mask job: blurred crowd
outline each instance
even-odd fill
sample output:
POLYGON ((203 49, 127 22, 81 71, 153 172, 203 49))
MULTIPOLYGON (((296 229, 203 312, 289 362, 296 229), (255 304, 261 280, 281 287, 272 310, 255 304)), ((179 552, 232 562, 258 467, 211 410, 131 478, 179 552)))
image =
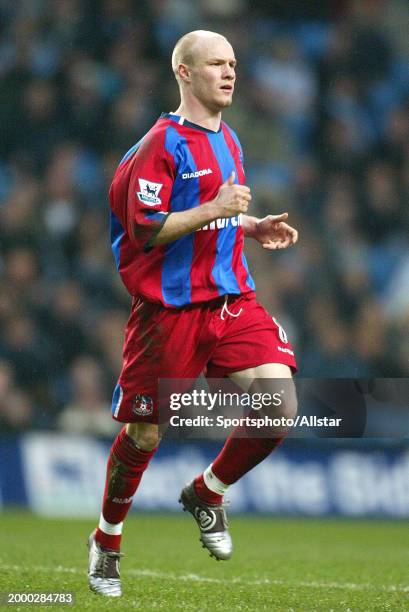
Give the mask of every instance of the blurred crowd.
POLYGON ((409 377, 409 212, 409 51, 406 38, 409 9, 405 1, 271 2, 243 0, 99 0, 0 0, 0 104, 2 111, 0 152, 0 429, 16 430, 26 427, 60 427, 67 431, 90 431, 109 436, 118 427, 110 418, 111 395, 121 367, 121 344, 131 301, 118 279, 109 245, 107 190, 120 157, 148 130, 162 111, 174 111, 178 104, 177 86, 170 68, 170 53, 177 38, 191 29, 212 29, 227 35, 238 57, 238 79, 233 107, 226 112, 225 120, 236 130, 244 146, 246 175, 253 192, 252 215, 289 211, 291 223, 300 230, 299 246, 288 251, 267 253, 248 240, 247 253, 260 301, 280 320, 294 343, 302 377, 409 377))

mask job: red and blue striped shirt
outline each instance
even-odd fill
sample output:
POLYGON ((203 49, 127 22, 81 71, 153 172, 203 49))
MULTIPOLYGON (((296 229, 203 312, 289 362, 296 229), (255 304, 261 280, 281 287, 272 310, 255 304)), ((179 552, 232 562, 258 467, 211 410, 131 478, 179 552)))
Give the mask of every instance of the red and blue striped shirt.
POLYGON ((167 114, 161 116, 151 129, 123 158, 116 172, 109 192, 111 209, 111 242, 117 268, 126 287, 131 295, 140 296, 168 307, 181 307, 192 303, 205 302, 226 294, 240 294, 254 291, 254 286, 243 251, 244 235, 240 216, 215 221, 166 245, 151 246, 152 239, 162 226, 168 214, 194 208, 215 198, 220 187, 234 169, 237 183, 244 184, 244 176, 242 150, 236 134, 223 122, 217 132, 195 125, 176 115, 167 114))

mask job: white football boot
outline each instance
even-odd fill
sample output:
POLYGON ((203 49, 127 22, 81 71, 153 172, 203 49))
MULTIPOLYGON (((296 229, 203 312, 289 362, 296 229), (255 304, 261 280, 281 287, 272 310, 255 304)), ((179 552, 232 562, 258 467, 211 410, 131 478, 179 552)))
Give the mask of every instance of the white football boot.
POLYGON ((228 524, 226 515, 223 504, 216 505, 208 504, 200 499, 195 493, 193 481, 182 489, 179 501, 183 506, 183 509, 190 512, 195 519, 200 531, 200 539, 202 546, 208 550, 211 556, 219 560, 227 560, 231 557, 233 549, 232 540, 228 530, 228 524))
POLYGON ((119 565, 122 554, 113 550, 102 548, 95 540, 95 530, 90 536, 88 540, 89 558, 88 575, 89 587, 94 592, 109 597, 120 597, 122 594, 119 565))

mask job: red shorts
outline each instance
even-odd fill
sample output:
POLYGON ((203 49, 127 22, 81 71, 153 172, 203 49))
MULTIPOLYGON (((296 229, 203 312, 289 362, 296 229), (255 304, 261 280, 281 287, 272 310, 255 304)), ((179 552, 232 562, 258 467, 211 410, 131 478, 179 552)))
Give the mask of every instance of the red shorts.
POLYGON ((134 300, 126 329, 123 356, 123 367, 113 396, 112 407, 113 418, 125 423, 138 422, 158 423, 158 379, 195 379, 205 370, 207 378, 221 378, 230 374, 267 363, 278 363, 287 365, 296 371, 296 363, 293 350, 283 329, 256 300, 254 293, 228 297, 226 310, 225 297, 208 302, 177 309, 164 308, 161 304, 148 302, 139 298, 134 300))

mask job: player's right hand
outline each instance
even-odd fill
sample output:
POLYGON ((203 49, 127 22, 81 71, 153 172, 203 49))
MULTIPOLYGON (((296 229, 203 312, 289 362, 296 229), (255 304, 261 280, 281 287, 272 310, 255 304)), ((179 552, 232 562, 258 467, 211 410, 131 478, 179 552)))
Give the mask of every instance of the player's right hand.
POLYGON ((249 203, 252 199, 250 191, 250 188, 244 185, 234 184, 235 174, 233 170, 229 177, 219 189, 218 194, 214 201, 220 210, 220 218, 234 217, 241 213, 246 213, 248 208, 249 203))

